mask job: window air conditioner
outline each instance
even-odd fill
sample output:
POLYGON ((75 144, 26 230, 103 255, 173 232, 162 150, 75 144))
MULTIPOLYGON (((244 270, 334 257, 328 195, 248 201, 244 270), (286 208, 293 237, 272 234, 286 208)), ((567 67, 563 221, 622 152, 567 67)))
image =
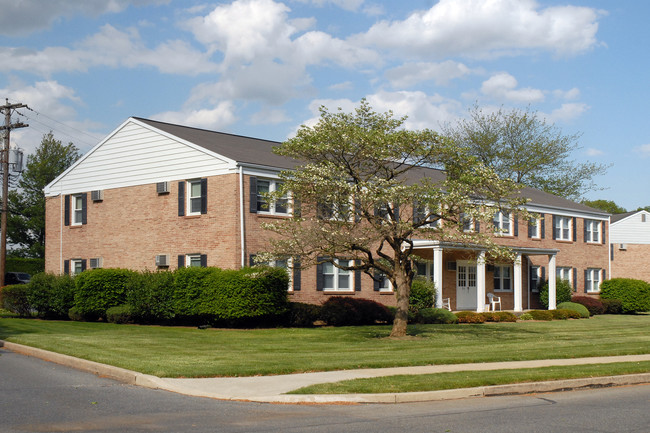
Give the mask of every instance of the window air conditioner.
POLYGON ((96 202, 97 201, 102 201, 103 199, 103 190, 95 190, 91 192, 91 197, 92 201, 96 202))
POLYGON ((156 266, 163 267, 169 266, 169 255, 160 254, 162 255, 156 255, 155 262, 156 266))
POLYGON ((156 190, 159 195, 169 193, 169 183, 167 182, 158 182, 156 185, 156 190))
POLYGON ((619 250, 625 250, 627 249, 627 245, 625 243, 621 243, 620 245, 619 243, 619 250))

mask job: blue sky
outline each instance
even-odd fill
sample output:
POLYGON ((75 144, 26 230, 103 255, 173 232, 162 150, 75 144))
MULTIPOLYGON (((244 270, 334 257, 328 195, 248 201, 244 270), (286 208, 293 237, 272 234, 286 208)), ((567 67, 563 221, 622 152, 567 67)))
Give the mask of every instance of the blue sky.
POLYGON ((51 130, 57 138, 86 151, 130 116, 136 116, 279 141, 288 138, 300 125, 315 122, 319 105, 350 110, 365 96, 376 110, 409 116, 407 128, 440 130, 442 125, 464 117, 475 102, 486 110, 530 107, 567 134, 582 133, 574 160, 611 164, 607 174, 595 180, 605 190, 588 193, 587 199, 609 199, 630 210, 650 205, 650 186, 649 63, 650 32, 647 28, 650 6, 647 0, 608 1, 604 0, 409 0, 244 0, 211 2, 188 0, 85 0, 0 0, 0 98, 29 105, 15 118, 31 125, 12 132, 12 143, 30 152, 39 144, 43 134, 51 130))

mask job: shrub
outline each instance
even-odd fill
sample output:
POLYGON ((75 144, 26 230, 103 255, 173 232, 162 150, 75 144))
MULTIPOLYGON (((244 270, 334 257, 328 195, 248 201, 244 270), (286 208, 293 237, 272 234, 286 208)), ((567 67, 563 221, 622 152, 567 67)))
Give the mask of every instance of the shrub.
POLYGON ((620 300, 616 299, 601 299, 601 301, 605 310, 605 314, 622 314, 622 303, 620 300))
POLYGON ((519 316, 519 320, 526 321, 535 319, 532 317, 534 316, 529 313, 524 313, 519 316))
POLYGON ((553 313, 550 312, 552 311, 546 310, 532 310, 527 313, 533 318, 531 319, 536 320, 549 321, 553 320, 553 313))
POLYGON ((421 309, 427 308, 431 308, 434 306, 435 292, 436 290, 433 282, 423 277, 415 277, 412 283, 409 299, 409 310, 416 313, 421 309))
POLYGON ((425 324, 453 324, 458 323, 458 319, 456 315, 446 309, 436 308, 421 308, 416 315, 415 320, 416 323, 425 324))
POLYGON ((74 307, 73 307, 69 309, 68 315, 69 319, 73 321, 82 321, 84 320, 84 316, 79 312, 78 308, 74 307))
POLYGON ((458 323, 485 323, 485 317, 479 313, 468 311, 462 311, 455 313, 456 317, 457 315, 458 323))
POLYGON ((77 309, 79 313, 87 319, 93 319, 105 317, 107 309, 125 303, 126 293, 126 286, 129 278, 136 272, 124 269, 94 269, 83 272, 75 277, 75 287, 74 305, 77 309))
POLYGON ((28 284, 30 288, 28 296, 29 301, 40 317, 47 319, 63 319, 68 318, 68 314, 74 303, 75 281, 70 275, 57 275, 44 273, 40 273, 33 276, 28 284))
POLYGON ((582 305, 586 307, 591 316, 596 315, 604 314, 605 308, 601 300, 592 297, 586 296, 572 296, 571 302, 577 303, 582 305))
POLYGON ((578 303, 570 302, 562 302, 564 303, 558 304, 558 309, 563 309, 572 310, 578 312, 582 318, 589 318, 590 314, 587 308, 583 305, 578 303))
MULTIPOLYGON (((572 289, 568 281, 558 278, 556 280, 556 304, 562 303, 571 301, 572 289)), ((549 284, 547 280, 540 289, 539 294, 541 304, 546 308, 548 308, 548 298, 549 284)))
POLYGON ((108 322, 118 324, 133 323, 133 308, 127 304, 120 305, 106 309, 106 317, 108 322))
POLYGON ((45 260, 40 258, 39 258, 6 257, 6 272, 23 272, 28 274, 33 275, 44 272, 45 266, 45 260))
POLYGON ((621 308, 623 313, 633 313, 646 311, 650 311, 650 284, 640 280, 621 278, 614 278, 603 282, 601 285, 600 299, 616 299, 621 301, 621 308))
POLYGON ((566 313, 569 319, 579 319, 583 318, 581 314, 578 311, 567 309, 562 310, 566 313))
POLYGON ((567 310, 561 309, 556 309, 554 310, 548 310, 551 312, 553 321, 554 320, 567 320, 569 316, 567 312, 567 310))
POLYGON ((132 274, 126 284, 126 304, 131 305, 132 311, 133 319, 139 322, 150 323, 158 323, 165 322, 171 319, 175 316, 174 307, 174 274, 167 271, 154 272, 148 271, 132 274))
POLYGON ((313 327, 315 322, 320 318, 321 308, 319 305, 295 302, 291 302, 290 301, 286 319, 286 324, 291 327, 313 327))
POLYGON ((501 322, 515 322, 517 321, 517 317, 514 313, 503 311, 499 311, 501 312, 497 312, 491 313, 498 319, 494 321, 501 322))
POLYGON ((176 269, 173 274, 173 309, 177 317, 184 321, 188 320, 193 323, 199 321, 200 311, 208 309, 200 305, 204 300, 204 294, 208 292, 211 282, 211 277, 220 270, 216 268, 189 267, 176 269))
POLYGON ((347 297, 332 297, 322 304, 320 318, 327 324, 333 326, 344 326, 371 325, 377 322, 389 322, 393 319, 390 312, 385 306, 374 301, 347 297))
POLYGON ((29 286, 24 284, 17 285, 9 285, 2 288, 0 292, 1 304, 5 309, 10 311, 23 317, 28 317, 31 315, 32 309, 28 299, 29 286))

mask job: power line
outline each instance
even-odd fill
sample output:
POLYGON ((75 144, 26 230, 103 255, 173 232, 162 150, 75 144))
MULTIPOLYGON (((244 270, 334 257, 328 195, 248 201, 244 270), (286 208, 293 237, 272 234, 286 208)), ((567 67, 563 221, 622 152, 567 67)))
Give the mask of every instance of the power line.
POLYGON ((26 107, 27 109, 35 114, 34 116, 19 112, 17 114, 30 120, 30 121, 38 123, 44 126, 49 130, 44 133, 52 131, 57 133, 57 135, 62 134, 72 138, 74 142, 81 143, 90 146, 92 146, 99 142, 100 138, 70 125, 59 121, 51 117, 30 108, 26 107), (55 127, 48 123, 41 120, 41 118, 45 118, 70 130, 75 131, 93 140, 88 142, 87 139, 83 139, 77 135, 67 132, 59 127, 55 127))

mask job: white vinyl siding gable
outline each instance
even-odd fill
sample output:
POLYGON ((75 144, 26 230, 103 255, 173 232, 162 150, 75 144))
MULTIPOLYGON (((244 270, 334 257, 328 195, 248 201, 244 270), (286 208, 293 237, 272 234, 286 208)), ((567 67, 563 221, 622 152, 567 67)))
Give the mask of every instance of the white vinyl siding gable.
POLYGON ((613 244, 650 244, 650 212, 640 211, 610 225, 609 241, 613 244), (645 222, 642 220, 645 214, 645 222))
POLYGON ((105 140, 93 149, 62 175, 46 187, 45 191, 48 196, 95 190, 100 190, 168 181, 224 174, 235 166, 235 162, 141 124, 132 119, 124 124, 105 140))

